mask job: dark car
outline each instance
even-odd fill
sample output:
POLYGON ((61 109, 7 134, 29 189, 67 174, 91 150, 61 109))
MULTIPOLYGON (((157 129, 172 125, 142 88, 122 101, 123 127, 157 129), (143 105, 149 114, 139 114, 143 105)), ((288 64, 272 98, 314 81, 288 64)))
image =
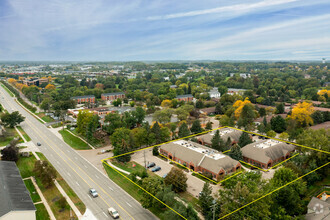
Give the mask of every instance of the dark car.
POLYGON ((156 164, 154 162, 150 162, 152 163, 147 164, 147 168, 150 168, 155 166, 156 164))
POLYGON ((160 166, 156 166, 156 167, 152 169, 152 172, 156 172, 162 169, 161 168, 160 166))
POLYGON ((39 142, 36 143, 38 144, 36 145, 41 146, 41 143, 39 142))

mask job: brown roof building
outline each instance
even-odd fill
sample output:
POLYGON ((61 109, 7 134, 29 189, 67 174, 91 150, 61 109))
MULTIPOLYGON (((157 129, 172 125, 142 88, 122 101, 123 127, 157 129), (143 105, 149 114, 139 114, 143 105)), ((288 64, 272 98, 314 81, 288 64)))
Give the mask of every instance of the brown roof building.
POLYGON ((266 169, 273 166, 276 162, 282 161, 289 158, 291 153, 295 150, 295 146, 290 144, 271 139, 267 139, 259 142, 255 142, 247 145, 242 148, 241 148, 243 156, 243 160, 246 162, 266 169))
MULTIPOLYGON (((224 129, 219 129, 220 138, 225 142, 230 138, 232 142, 232 144, 238 142, 240 137, 242 133, 242 131, 237 130, 229 128, 222 128, 224 129)), ((207 145, 211 145, 212 143, 212 139, 216 131, 212 131, 208 133, 197 137, 197 139, 200 144, 207 145)))
POLYGON ((160 148, 160 153, 165 156, 172 160, 177 162, 197 172, 205 174, 212 174, 213 178, 217 179, 227 174, 235 171, 241 168, 241 164, 237 161, 215 150, 206 147, 197 143, 189 141, 181 140, 162 145, 160 148))

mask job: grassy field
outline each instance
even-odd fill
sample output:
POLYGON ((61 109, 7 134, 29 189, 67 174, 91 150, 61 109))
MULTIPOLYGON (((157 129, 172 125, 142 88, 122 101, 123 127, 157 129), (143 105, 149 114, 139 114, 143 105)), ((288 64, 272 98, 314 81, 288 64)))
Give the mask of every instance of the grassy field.
POLYGON ((47 122, 52 122, 55 120, 49 116, 45 115, 45 113, 44 112, 41 112, 36 114, 38 116, 46 122, 49 123, 47 122))
POLYGON ((30 193, 31 198, 34 203, 41 201, 41 199, 34 186, 31 179, 27 179, 25 180, 24 181, 24 182, 26 186, 30 193))
POLYGON ((33 171, 36 160, 34 156, 29 156, 31 157, 20 157, 20 158, 16 163, 20 171, 22 178, 31 177, 29 176, 33 176, 36 174, 33 171))
POLYGON ((62 126, 61 122, 51 125, 52 128, 57 128, 62 126))
MULTIPOLYGON (((9 134, 5 137, 0 137, 0 147, 3 146, 5 146, 9 144, 15 137, 19 137, 18 133, 16 132, 15 128, 6 128, 6 132, 9 134)), ((21 139, 20 137, 20 142, 22 142, 21 139)))
POLYGON ((179 193, 180 196, 182 200, 183 200, 187 203, 191 203, 194 208, 195 209, 200 212, 201 210, 200 205, 199 207, 198 202, 199 200, 195 197, 189 193, 187 192, 183 192, 179 193))
POLYGON ((93 147, 97 148, 102 147, 104 146, 101 141, 95 138, 91 138, 93 139, 89 141, 85 140, 87 139, 83 137, 76 131, 76 129, 70 132, 72 132, 72 133, 80 137, 93 146, 93 147))
MULTIPOLYGON (((57 177, 56 179, 70 198, 72 201, 80 211, 83 215, 85 211, 86 210, 86 206, 85 205, 71 188, 66 182, 60 175, 61 174, 57 173, 57 177)), ((47 160, 45 156, 41 153, 37 152, 37 154, 40 158, 42 160, 47 160)))
POLYGON ((65 129, 66 130, 60 130, 59 132, 62 136, 65 142, 73 148, 77 150, 82 150, 91 149, 90 146, 80 139, 81 138, 76 137, 69 132, 65 129))
POLYGON ((39 203, 41 204, 36 204, 35 206, 37 210, 36 213, 36 219, 39 220, 46 220, 50 219, 50 218, 46 209, 43 203, 39 203))
POLYGON ((31 141, 31 139, 26 133, 21 126, 17 126, 18 131, 19 130, 26 140, 27 141, 31 141))

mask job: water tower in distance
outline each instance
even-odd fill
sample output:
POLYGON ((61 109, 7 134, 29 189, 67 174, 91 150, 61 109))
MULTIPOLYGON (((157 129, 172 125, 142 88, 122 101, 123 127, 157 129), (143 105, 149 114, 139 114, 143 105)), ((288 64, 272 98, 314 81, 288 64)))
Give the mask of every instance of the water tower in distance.
POLYGON ((325 64, 326 60, 326 58, 322 58, 322 63, 325 64))

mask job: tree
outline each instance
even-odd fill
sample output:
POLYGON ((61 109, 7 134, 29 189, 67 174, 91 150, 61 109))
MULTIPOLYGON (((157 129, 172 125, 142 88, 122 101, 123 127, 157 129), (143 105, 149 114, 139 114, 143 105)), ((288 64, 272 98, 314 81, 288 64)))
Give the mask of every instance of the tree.
POLYGON ((9 113, 7 112, 1 115, 1 120, 4 125, 4 126, 8 127, 13 128, 17 125, 24 121, 25 117, 24 117, 17 111, 13 111, 15 112, 9 113))
POLYGON ((156 121, 153 126, 152 125, 151 131, 154 135, 156 143, 156 144, 160 144, 161 142, 161 129, 159 123, 156 121))
POLYGON ((228 90, 229 89, 225 86, 219 86, 218 89, 219 93, 222 95, 226 94, 228 90))
POLYGON ((35 171, 37 178, 38 176, 45 187, 46 188, 48 188, 53 185, 53 180, 56 179, 57 173, 55 169, 52 165, 47 162, 49 161, 43 161, 39 160, 35 162, 34 167, 34 173, 35 171))
POLYGON ((132 101, 129 103, 131 107, 134 107, 135 106, 135 102, 133 101, 132 101))
POLYGON ((50 107, 50 100, 47 98, 45 98, 41 103, 40 108, 44 110, 45 111, 49 111, 50 107))
POLYGON ((223 150, 222 148, 224 145, 223 140, 221 139, 219 130, 216 130, 214 135, 213 136, 211 140, 211 146, 214 150, 215 149, 219 151, 222 151, 223 150))
POLYGON ((314 107, 313 107, 312 103, 302 102, 304 103, 299 102, 292 110, 291 116, 288 116, 298 122, 298 126, 303 127, 305 127, 313 124, 313 120, 311 116, 314 111, 314 107))
POLYGON ((284 104, 282 103, 278 103, 280 104, 276 105, 276 113, 279 114, 283 114, 285 111, 284 104))
MULTIPOLYGON (((254 106, 250 103, 246 104, 245 104, 242 109, 238 122, 238 126, 241 127, 241 126, 245 127, 246 130, 251 130, 251 126, 253 126, 253 122, 256 117, 256 112, 255 114, 254 106)), ((235 113, 236 115, 236 110, 235 113)))
POLYGON ((203 102, 200 98, 196 103, 196 108, 199 109, 203 108, 204 107, 204 103, 203 102))
POLYGON ((55 85, 51 84, 49 84, 44 88, 47 90, 55 90, 56 89, 55 85))
POLYGON ((271 118, 270 125, 271 123, 271 129, 278 133, 284 132, 285 131, 287 127, 285 119, 279 115, 276 116, 271 118))
POLYGON ((186 120, 189 115, 189 114, 193 109, 194 111, 194 106, 188 104, 184 104, 186 105, 181 106, 175 110, 175 114, 177 114, 178 119, 181 121, 186 120))
POLYGON ((147 144, 147 132, 144 128, 138 127, 140 128, 133 128, 135 129, 131 130, 131 134, 133 135, 134 142, 137 147, 140 147, 146 144, 147 144))
POLYGON ((122 148, 126 143, 126 147, 129 141, 130 135, 130 130, 126 128, 117 128, 114 133, 110 136, 111 143, 114 147, 115 148, 122 148))
POLYGON ((119 97, 118 99, 113 101, 112 104, 117 107, 122 105, 122 101, 119 97))
POLYGON ((171 100, 168 100, 166 99, 162 101, 161 106, 165 108, 167 108, 171 107, 171 100))
POLYGON ((324 116, 321 111, 315 111, 311 116, 313 120, 314 123, 317 124, 324 123, 322 122, 326 121, 324 117, 324 116))
POLYGON ((200 120, 197 119, 195 120, 194 121, 190 130, 191 130, 191 132, 195 134, 200 133, 204 130, 202 128, 201 125, 200 120))
MULTIPOLYGON (((306 183, 300 179, 288 185, 280 190, 275 192, 271 195, 273 199, 275 209, 277 205, 284 208, 285 212, 291 216, 298 216, 304 213, 304 207, 303 196, 306 189, 306 183)), ((297 179, 299 177, 292 170, 288 168, 283 167, 277 170, 276 170, 274 175, 270 182, 273 187, 277 188, 281 187, 290 182, 297 179)))
POLYGON ((133 115, 136 119, 137 124, 141 125, 143 122, 145 118, 146 113, 142 107, 138 106, 135 111, 132 112, 133 115))
POLYGON ((212 196, 212 189, 209 183, 210 182, 205 182, 202 190, 199 197, 198 203, 202 210, 202 214, 206 217, 211 210, 212 206, 213 199, 214 200, 212 196))
POLYGON ((1 155, 1 160, 6 161, 18 161, 19 157, 19 148, 15 145, 17 145, 18 141, 17 139, 13 139, 8 146, 1 150, 2 157, 1 155))
POLYGON ((186 137, 190 135, 190 131, 186 123, 184 122, 180 125, 178 133, 179 138, 181 138, 186 137))
POLYGON ((240 147, 236 144, 235 143, 232 147, 230 153, 229 151, 229 156, 234 159, 239 161, 240 160, 244 159, 243 158, 242 152, 240 147))
POLYGON ((125 127, 125 123, 122 121, 121 116, 117 113, 110 113, 106 115, 104 120, 105 126, 104 124, 103 129, 110 135, 112 135, 114 133, 116 129, 121 127, 125 127))
MULTIPOLYGON (((151 176, 147 177, 142 180, 142 185, 140 186, 153 195, 156 195, 159 191, 163 191, 164 189, 162 180, 156 176, 151 176)), ((142 197, 142 201, 141 202, 143 207, 145 208, 149 208, 153 206, 154 201, 154 197, 148 194, 146 194, 142 197)))
POLYGON ((269 137, 275 137, 276 136, 276 132, 272 130, 270 130, 265 134, 269 137))
POLYGON ((241 148, 253 142, 251 138, 248 133, 244 132, 243 131, 239 139, 238 144, 241 148))
POLYGON ((155 146, 155 148, 154 146, 152 152, 153 156, 158 156, 159 154, 159 146, 155 146))
POLYGON ((187 177, 185 173, 184 173, 182 169, 177 169, 179 168, 172 167, 170 172, 167 175, 164 180, 165 185, 172 185, 172 190, 177 193, 180 192, 185 192, 187 188, 187 177))
POLYGON ((280 139, 284 140, 288 140, 289 136, 290 135, 286 132, 282 132, 279 136, 280 139))
POLYGON ((167 127, 162 127, 160 130, 160 143, 166 142, 170 140, 171 133, 169 128, 167 127))
POLYGON ((218 114, 224 114, 223 108, 220 102, 216 104, 215 109, 215 113, 218 114))
POLYGON ((166 123, 170 122, 172 114, 173 114, 173 110, 168 108, 167 108, 165 109, 164 109, 157 111, 153 114, 153 120, 154 120, 160 123, 166 123))
POLYGON ((205 127, 206 130, 211 130, 212 128, 212 124, 214 124, 210 121, 208 122, 207 123, 205 127))
POLYGON ((259 109, 259 113, 260 117, 264 117, 266 114, 266 109, 262 107, 260 108, 259 109))

